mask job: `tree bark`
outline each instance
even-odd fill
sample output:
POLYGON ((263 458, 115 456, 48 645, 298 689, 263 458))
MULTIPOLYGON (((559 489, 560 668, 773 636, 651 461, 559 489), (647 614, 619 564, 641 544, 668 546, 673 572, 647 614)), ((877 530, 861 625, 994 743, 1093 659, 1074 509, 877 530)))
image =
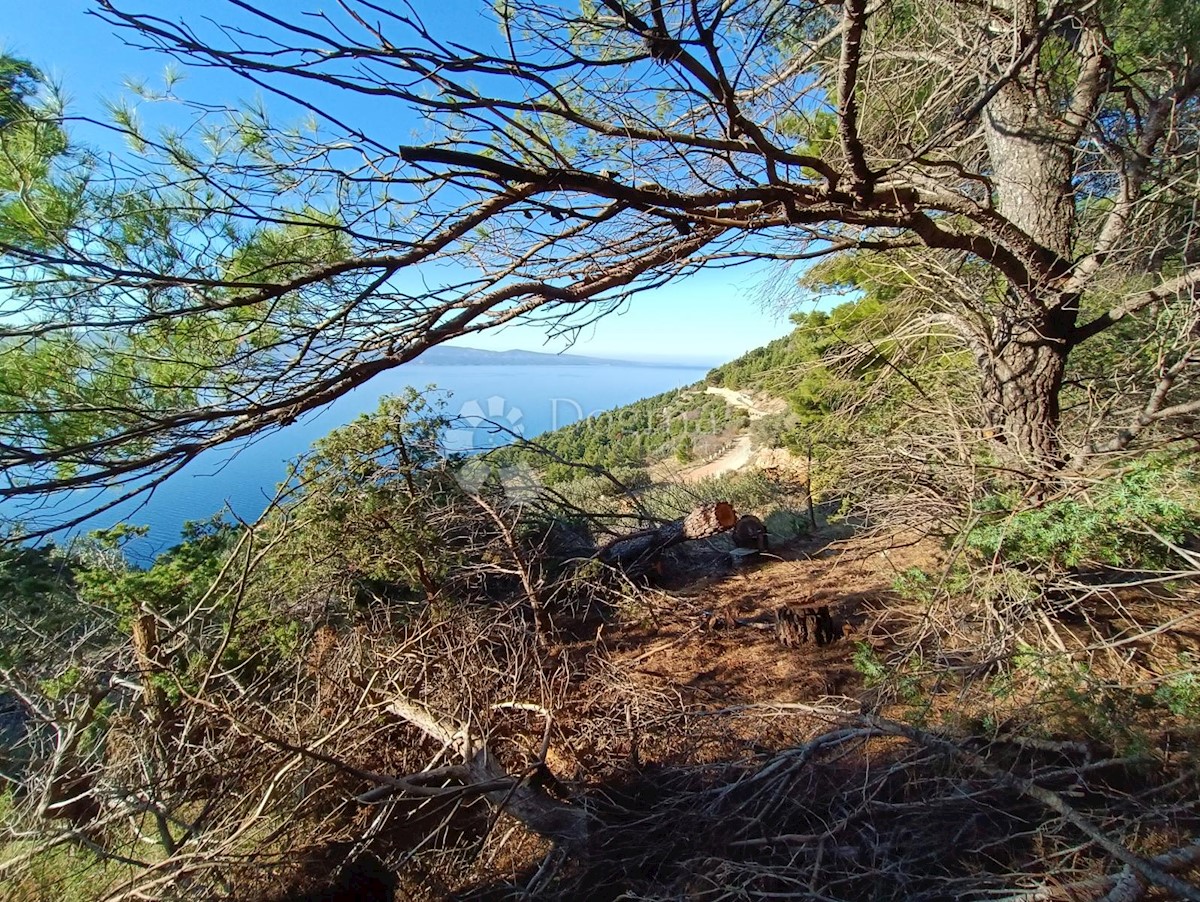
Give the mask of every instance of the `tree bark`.
MULTIPOLYGON (((999 210, 1005 218, 1043 248, 1065 260, 1070 254, 1075 214, 1074 188, 1071 181, 1072 147, 1064 143, 1051 113, 1041 108, 1035 90, 1014 82, 1001 89, 986 110, 984 131, 992 170, 991 176, 999 210)), ((1053 263, 1050 255, 1026 262, 1035 271, 1053 263)))
POLYGON ((1006 462, 1022 469, 1041 471, 1057 468, 1062 462, 1059 397, 1063 382, 1069 346, 1065 338, 1048 336, 1049 329, 1024 327, 1014 334, 993 335, 985 345, 986 354, 980 361, 982 376, 981 388, 987 431, 1006 462))
POLYGON ((154 616, 143 611, 132 622, 131 639, 138 665, 139 675, 143 688, 143 700, 152 721, 157 722, 163 720, 165 705, 165 696, 162 689, 155 681, 155 676, 163 671, 157 634, 157 622, 154 616))
MULTIPOLYGON (((988 334, 975 348, 982 375, 981 387, 987 429, 1003 459, 1011 465, 1041 475, 1062 465, 1059 398, 1078 313, 1078 298, 1058 288, 1069 271, 1075 220, 1075 191, 1072 180, 1074 145, 1068 134, 1071 128, 1044 87, 1027 75, 1005 84, 986 107, 984 125, 995 202, 1001 214, 1030 241, 1020 254, 1028 275, 1022 284, 1009 280, 988 334)), ((1014 0, 1011 8, 1023 48, 1036 39, 1037 5, 1026 0, 1014 0)))

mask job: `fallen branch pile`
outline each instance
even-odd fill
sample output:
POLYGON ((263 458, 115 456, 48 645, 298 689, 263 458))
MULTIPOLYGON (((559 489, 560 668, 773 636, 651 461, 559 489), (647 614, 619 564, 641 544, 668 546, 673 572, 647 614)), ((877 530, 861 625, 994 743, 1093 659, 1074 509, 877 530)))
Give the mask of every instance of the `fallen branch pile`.
MULTIPOLYGON (((552 876, 538 868, 537 898, 570 899, 598 892, 648 899, 819 898, 923 899, 982 898, 1027 902, 1042 900, 1174 898, 1199 900, 1200 826, 1196 773, 1169 772, 1149 757, 1106 757, 1082 743, 951 736, 875 716, 838 714, 804 705, 773 706, 773 714, 830 715, 830 727, 801 746, 716 771, 700 767, 665 769, 597 795, 590 857, 556 858, 552 876)), ((521 881, 503 887, 508 893, 530 891, 521 881)), ((475 893, 488 899, 501 888, 493 884, 475 893)))

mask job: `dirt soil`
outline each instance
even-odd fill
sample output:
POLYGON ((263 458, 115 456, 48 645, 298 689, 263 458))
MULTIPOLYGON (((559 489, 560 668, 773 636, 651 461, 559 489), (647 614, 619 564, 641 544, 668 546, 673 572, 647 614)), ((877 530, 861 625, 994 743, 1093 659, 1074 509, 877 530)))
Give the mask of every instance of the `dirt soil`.
POLYGON ((706 393, 720 396, 726 400, 730 405, 743 408, 747 411, 751 420, 756 420, 767 416, 787 412, 787 402, 781 399, 751 392, 741 392, 714 386, 707 386, 706 393))
POLYGON ((724 574, 715 574, 671 587, 644 622, 620 626, 607 636, 614 667, 632 675, 649 690, 678 692, 683 702, 697 711, 711 711, 746 705, 784 705, 837 699, 856 707, 863 680, 852 664, 856 644, 869 634, 869 627, 894 598, 891 586, 897 574, 909 567, 936 568, 942 563, 941 549, 931 540, 908 542, 895 538, 836 538, 828 535, 796 542, 724 574), (821 647, 811 640, 794 647, 784 646, 775 635, 775 611, 784 606, 816 606, 827 605, 836 626, 837 640, 821 647))
MULTIPOLYGON (((828 527, 815 537, 797 540, 741 567, 724 567, 697 578, 698 560, 669 562, 661 593, 648 617, 615 626, 606 636, 607 651, 616 670, 627 674, 648 691, 676 695, 691 712, 712 713, 746 706, 831 705, 856 712, 865 697, 863 676, 854 666, 855 651, 864 644, 883 659, 893 650, 894 621, 912 616, 892 588, 898 575, 913 567, 935 574, 946 565, 946 554, 937 540, 900 534, 863 535, 828 527), (784 606, 808 608, 827 605, 836 627, 836 640, 822 647, 811 640, 789 648, 776 635, 775 612, 784 606)), ((1092 599, 1090 619, 1056 618, 1043 642, 1052 647, 1083 649, 1102 635, 1125 638, 1123 667, 1140 660, 1148 677, 1168 671, 1182 657, 1200 655, 1200 618, 1185 598, 1170 599, 1141 591, 1092 599)), ((793 722, 789 732, 758 739, 774 749, 802 743, 809 737, 793 722)), ((700 542, 681 552, 711 563, 714 557, 700 542)), ((1098 658, 1091 663, 1100 672, 1106 659, 1098 658)))

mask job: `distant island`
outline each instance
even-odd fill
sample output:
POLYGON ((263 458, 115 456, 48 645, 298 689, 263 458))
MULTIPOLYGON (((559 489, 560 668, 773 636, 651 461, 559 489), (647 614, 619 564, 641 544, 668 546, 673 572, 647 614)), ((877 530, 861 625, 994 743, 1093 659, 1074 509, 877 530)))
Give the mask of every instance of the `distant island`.
POLYGON ((567 354, 558 354, 518 350, 494 351, 465 347, 439 345, 428 349, 412 362, 429 365, 444 366, 496 365, 515 366, 611 366, 634 367, 679 367, 687 364, 669 362, 652 362, 609 359, 567 354))

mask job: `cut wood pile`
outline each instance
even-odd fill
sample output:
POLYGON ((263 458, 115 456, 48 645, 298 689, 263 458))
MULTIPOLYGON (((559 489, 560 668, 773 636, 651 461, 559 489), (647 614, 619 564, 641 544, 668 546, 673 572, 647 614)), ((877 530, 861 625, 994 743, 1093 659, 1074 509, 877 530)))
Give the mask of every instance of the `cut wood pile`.
POLYGON ((738 516, 730 503, 722 501, 704 505, 694 510, 685 517, 660 526, 617 538, 598 550, 596 558, 606 564, 631 573, 645 572, 654 566, 662 552, 673 546, 689 541, 710 538, 733 528, 738 521, 738 516))

